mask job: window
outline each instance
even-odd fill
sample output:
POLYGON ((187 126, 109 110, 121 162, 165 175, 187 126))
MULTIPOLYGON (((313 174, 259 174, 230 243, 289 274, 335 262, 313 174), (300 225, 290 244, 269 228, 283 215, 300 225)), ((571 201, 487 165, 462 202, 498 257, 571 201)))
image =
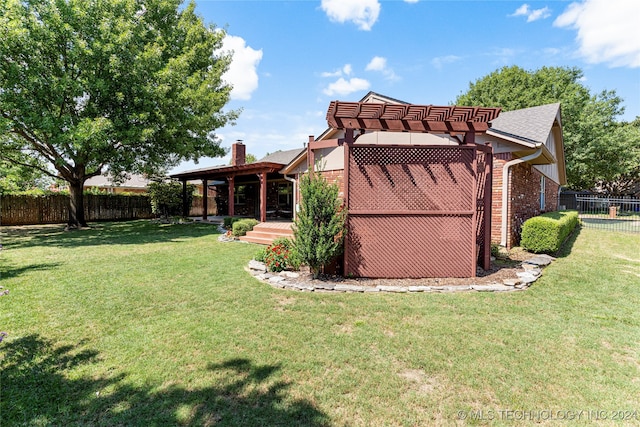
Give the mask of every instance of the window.
POLYGON ((241 186, 236 186, 234 189, 234 201, 235 205, 242 205, 246 204, 246 195, 247 189, 246 185, 239 185, 241 186))
POLYGON ((282 183, 278 185, 278 203, 279 207, 284 208, 290 208, 292 204, 292 185, 289 183, 282 183))

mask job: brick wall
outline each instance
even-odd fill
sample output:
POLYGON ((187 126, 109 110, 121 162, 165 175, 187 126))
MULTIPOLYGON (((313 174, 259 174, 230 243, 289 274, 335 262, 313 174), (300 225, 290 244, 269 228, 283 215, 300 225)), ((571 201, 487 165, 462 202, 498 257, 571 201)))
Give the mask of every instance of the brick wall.
POLYGON ((339 189, 338 197, 342 199, 344 198, 344 170, 333 170, 329 171, 320 171, 321 175, 326 179, 328 183, 333 184, 337 184, 339 189))
MULTIPOLYGON (((511 167, 509 187, 508 227, 509 233, 507 239, 507 247, 510 248, 519 244, 522 224, 528 219, 545 212, 558 210, 558 184, 545 177, 545 210, 540 210, 541 174, 530 165, 525 163, 521 163, 511 167)), ((492 203, 492 243, 501 243, 502 184, 503 165, 511 159, 511 153, 494 155, 492 203)))

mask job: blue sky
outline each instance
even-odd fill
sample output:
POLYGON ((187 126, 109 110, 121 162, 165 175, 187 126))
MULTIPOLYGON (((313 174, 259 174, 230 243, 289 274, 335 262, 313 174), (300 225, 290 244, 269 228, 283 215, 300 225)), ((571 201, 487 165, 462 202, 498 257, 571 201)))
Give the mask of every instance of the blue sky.
MULTIPOLYGON (((215 130, 225 148, 236 140, 243 140, 249 152, 260 158, 270 152, 302 147, 310 135, 320 135, 327 127, 325 116, 330 100, 356 101, 372 91, 416 104, 447 105, 468 89, 469 84, 503 66, 515 65, 531 70, 546 66, 576 66, 584 71, 584 83, 594 93, 604 90, 615 90, 624 100, 626 111, 621 120, 631 120, 640 114, 640 0, 604 0, 524 2, 520 1, 340 0, 292 1, 196 0, 197 11, 206 21, 228 31, 224 49, 234 51, 234 62, 224 78, 235 87, 226 109, 243 109, 235 125, 215 130)), ((229 163, 228 157, 212 159, 202 158, 198 164, 184 163, 174 171, 229 163)))

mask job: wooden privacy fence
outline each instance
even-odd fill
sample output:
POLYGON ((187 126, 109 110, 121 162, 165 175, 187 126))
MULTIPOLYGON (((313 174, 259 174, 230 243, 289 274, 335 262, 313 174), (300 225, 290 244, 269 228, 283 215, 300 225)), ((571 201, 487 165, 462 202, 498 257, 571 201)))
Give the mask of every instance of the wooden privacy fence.
MULTIPOLYGON (((62 194, 40 196, 20 195, 6 195, 0 196, 0 225, 6 226, 12 225, 67 223, 68 219, 69 196, 62 194)), ((129 220, 151 218, 153 217, 149 197, 145 195, 84 195, 85 207, 85 217, 87 221, 129 220)))

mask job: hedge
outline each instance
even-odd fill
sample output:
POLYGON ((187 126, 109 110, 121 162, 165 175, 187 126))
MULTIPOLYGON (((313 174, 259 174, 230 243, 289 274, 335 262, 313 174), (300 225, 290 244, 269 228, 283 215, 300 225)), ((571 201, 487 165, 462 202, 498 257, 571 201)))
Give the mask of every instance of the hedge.
POLYGON ((563 243, 579 223, 578 215, 578 211, 564 211, 560 212, 550 212, 529 219, 522 225, 521 246, 527 250, 536 253, 554 253, 558 251, 563 243))
POLYGON ((243 219, 234 222, 232 227, 233 231, 232 232, 235 237, 245 236, 247 232, 252 230, 254 226, 260 222, 254 219, 253 219, 243 219))

